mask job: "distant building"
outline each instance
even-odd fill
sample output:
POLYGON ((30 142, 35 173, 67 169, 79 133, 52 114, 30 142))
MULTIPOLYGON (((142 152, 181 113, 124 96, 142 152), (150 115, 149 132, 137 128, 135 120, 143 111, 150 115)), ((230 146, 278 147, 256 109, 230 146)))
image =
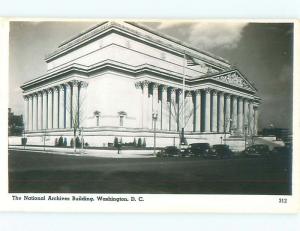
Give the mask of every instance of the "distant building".
POLYGON ((21 115, 14 115, 14 114, 11 109, 12 108, 8 108, 8 135, 11 136, 21 135, 24 129, 23 116, 21 115))
POLYGON ((273 128, 265 128, 261 131, 261 135, 264 136, 275 136, 277 140, 281 140, 285 142, 291 142, 292 138, 292 134, 290 130, 291 129, 283 128, 277 128, 271 127, 273 128))
POLYGON ((113 143, 115 137, 122 137, 124 142, 131 142, 136 138, 140 138, 146 141, 148 145, 152 147, 154 123, 153 114, 157 115, 156 127, 157 131, 157 146, 177 144, 179 139, 178 135, 183 126, 185 130, 185 137, 189 143, 194 142, 202 142, 219 143, 225 133, 240 136, 257 134, 258 108, 260 104, 260 98, 256 95, 257 89, 237 68, 232 66, 227 60, 207 52, 201 51, 175 39, 133 22, 106 22, 95 26, 88 30, 60 44, 54 52, 46 56, 47 73, 25 83, 21 86, 25 101, 25 120, 28 143, 39 143, 44 132, 48 132, 52 145, 54 139, 60 136, 72 138, 74 126, 83 127, 85 140, 92 146, 100 146, 104 144, 113 143), (183 95, 182 88, 185 75, 185 90, 183 95), (184 107, 181 103, 184 98, 184 107))

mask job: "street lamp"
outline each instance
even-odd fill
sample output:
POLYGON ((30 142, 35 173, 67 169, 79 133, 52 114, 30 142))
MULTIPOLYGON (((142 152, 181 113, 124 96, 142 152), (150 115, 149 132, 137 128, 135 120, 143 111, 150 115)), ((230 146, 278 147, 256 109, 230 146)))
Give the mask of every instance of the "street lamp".
POLYGON ((154 154, 156 154, 156 124, 158 116, 158 113, 157 112, 153 112, 152 116, 154 123, 154 154))

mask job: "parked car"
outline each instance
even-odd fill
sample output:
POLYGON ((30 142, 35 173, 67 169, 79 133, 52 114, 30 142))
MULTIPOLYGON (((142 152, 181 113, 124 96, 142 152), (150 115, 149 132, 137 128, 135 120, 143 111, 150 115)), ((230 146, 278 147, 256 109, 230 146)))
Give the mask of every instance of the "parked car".
POLYGON ((210 147, 209 143, 192 143, 191 145, 190 143, 188 150, 189 148, 189 151, 192 155, 199 156, 206 158, 208 157, 210 151, 210 147))
POLYGON ((242 153, 245 157, 254 157, 265 156, 269 156, 270 152, 269 147, 268 145, 260 144, 255 144, 257 145, 253 145, 246 148, 242 153))
POLYGON ((280 147, 274 147, 271 153, 271 154, 275 156, 282 155, 290 155, 291 153, 291 148, 287 146, 284 146, 280 147))
POLYGON ((159 152, 157 153, 157 157, 168 157, 179 156, 180 154, 180 150, 175 146, 168 146, 164 148, 159 152))
POLYGON ((190 145, 182 144, 181 143, 180 149, 180 153, 182 157, 187 157, 191 156, 191 154, 190 145))
POLYGON ((213 145, 211 149, 210 148, 209 157, 212 158, 216 158, 220 159, 227 158, 232 158, 233 154, 233 153, 230 149, 228 145, 222 144, 216 144, 218 145, 213 145))

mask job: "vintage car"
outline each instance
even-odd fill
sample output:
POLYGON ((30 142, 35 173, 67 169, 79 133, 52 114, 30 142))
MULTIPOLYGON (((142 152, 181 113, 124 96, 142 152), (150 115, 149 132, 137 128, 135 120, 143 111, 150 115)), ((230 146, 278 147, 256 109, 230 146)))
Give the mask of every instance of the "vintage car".
POLYGON ((269 156, 270 153, 269 146, 264 144, 256 144, 251 146, 250 146, 245 149, 242 153, 243 156, 246 157, 260 157, 265 156, 265 157, 269 156))
POLYGON ((181 152, 180 149, 179 149, 175 146, 168 146, 164 148, 159 152, 157 153, 157 157, 171 157, 180 156, 181 152))
POLYGON ((225 158, 232 158, 233 154, 233 153, 230 149, 228 145, 222 144, 216 144, 218 145, 213 145, 211 149, 210 148, 209 157, 210 158, 222 159, 225 158))
POLYGON ((207 158, 210 151, 210 147, 209 143, 193 143, 189 145, 188 152, 189 152, 193 155, 198 156, 205 158, 207 158))

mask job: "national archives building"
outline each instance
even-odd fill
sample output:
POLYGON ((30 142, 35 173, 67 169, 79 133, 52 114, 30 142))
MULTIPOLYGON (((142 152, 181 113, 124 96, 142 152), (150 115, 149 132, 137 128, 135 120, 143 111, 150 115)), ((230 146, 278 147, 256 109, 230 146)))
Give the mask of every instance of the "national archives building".
POLYGON ((260 99, 256 94, 257 90, 249 80, 235 67, 226 60, 210 53, 202 51, 175 39, 133 22, 104 22, 89 29, 60 44, 56 50, 45 57, 47 65, 47 72, 43 75, 24 83, 21 87, 23 91, 25 110, 25 128, 28 144, 40 144, 43 136, 47 135, 46 144, 53 145, 55 139, 62 136, 67 138, 68 145, 73 136, 75 126, 82 129, 85 141, 91 146, 106 146, 114 141, 115 137, 125 142, 131 142, 135 139, 141 138, 146 141, 148 147, 153 145, 153 133, 155 128, 158 146, 178 145, 180 132, 183 126, 185 133, 185 137, 188 143, 201 142, 208 142, 212 144, 223 143, 225 136, 227 140, 256 135, 260 99), (187 65, 188 61, 194 64, 187 65))

